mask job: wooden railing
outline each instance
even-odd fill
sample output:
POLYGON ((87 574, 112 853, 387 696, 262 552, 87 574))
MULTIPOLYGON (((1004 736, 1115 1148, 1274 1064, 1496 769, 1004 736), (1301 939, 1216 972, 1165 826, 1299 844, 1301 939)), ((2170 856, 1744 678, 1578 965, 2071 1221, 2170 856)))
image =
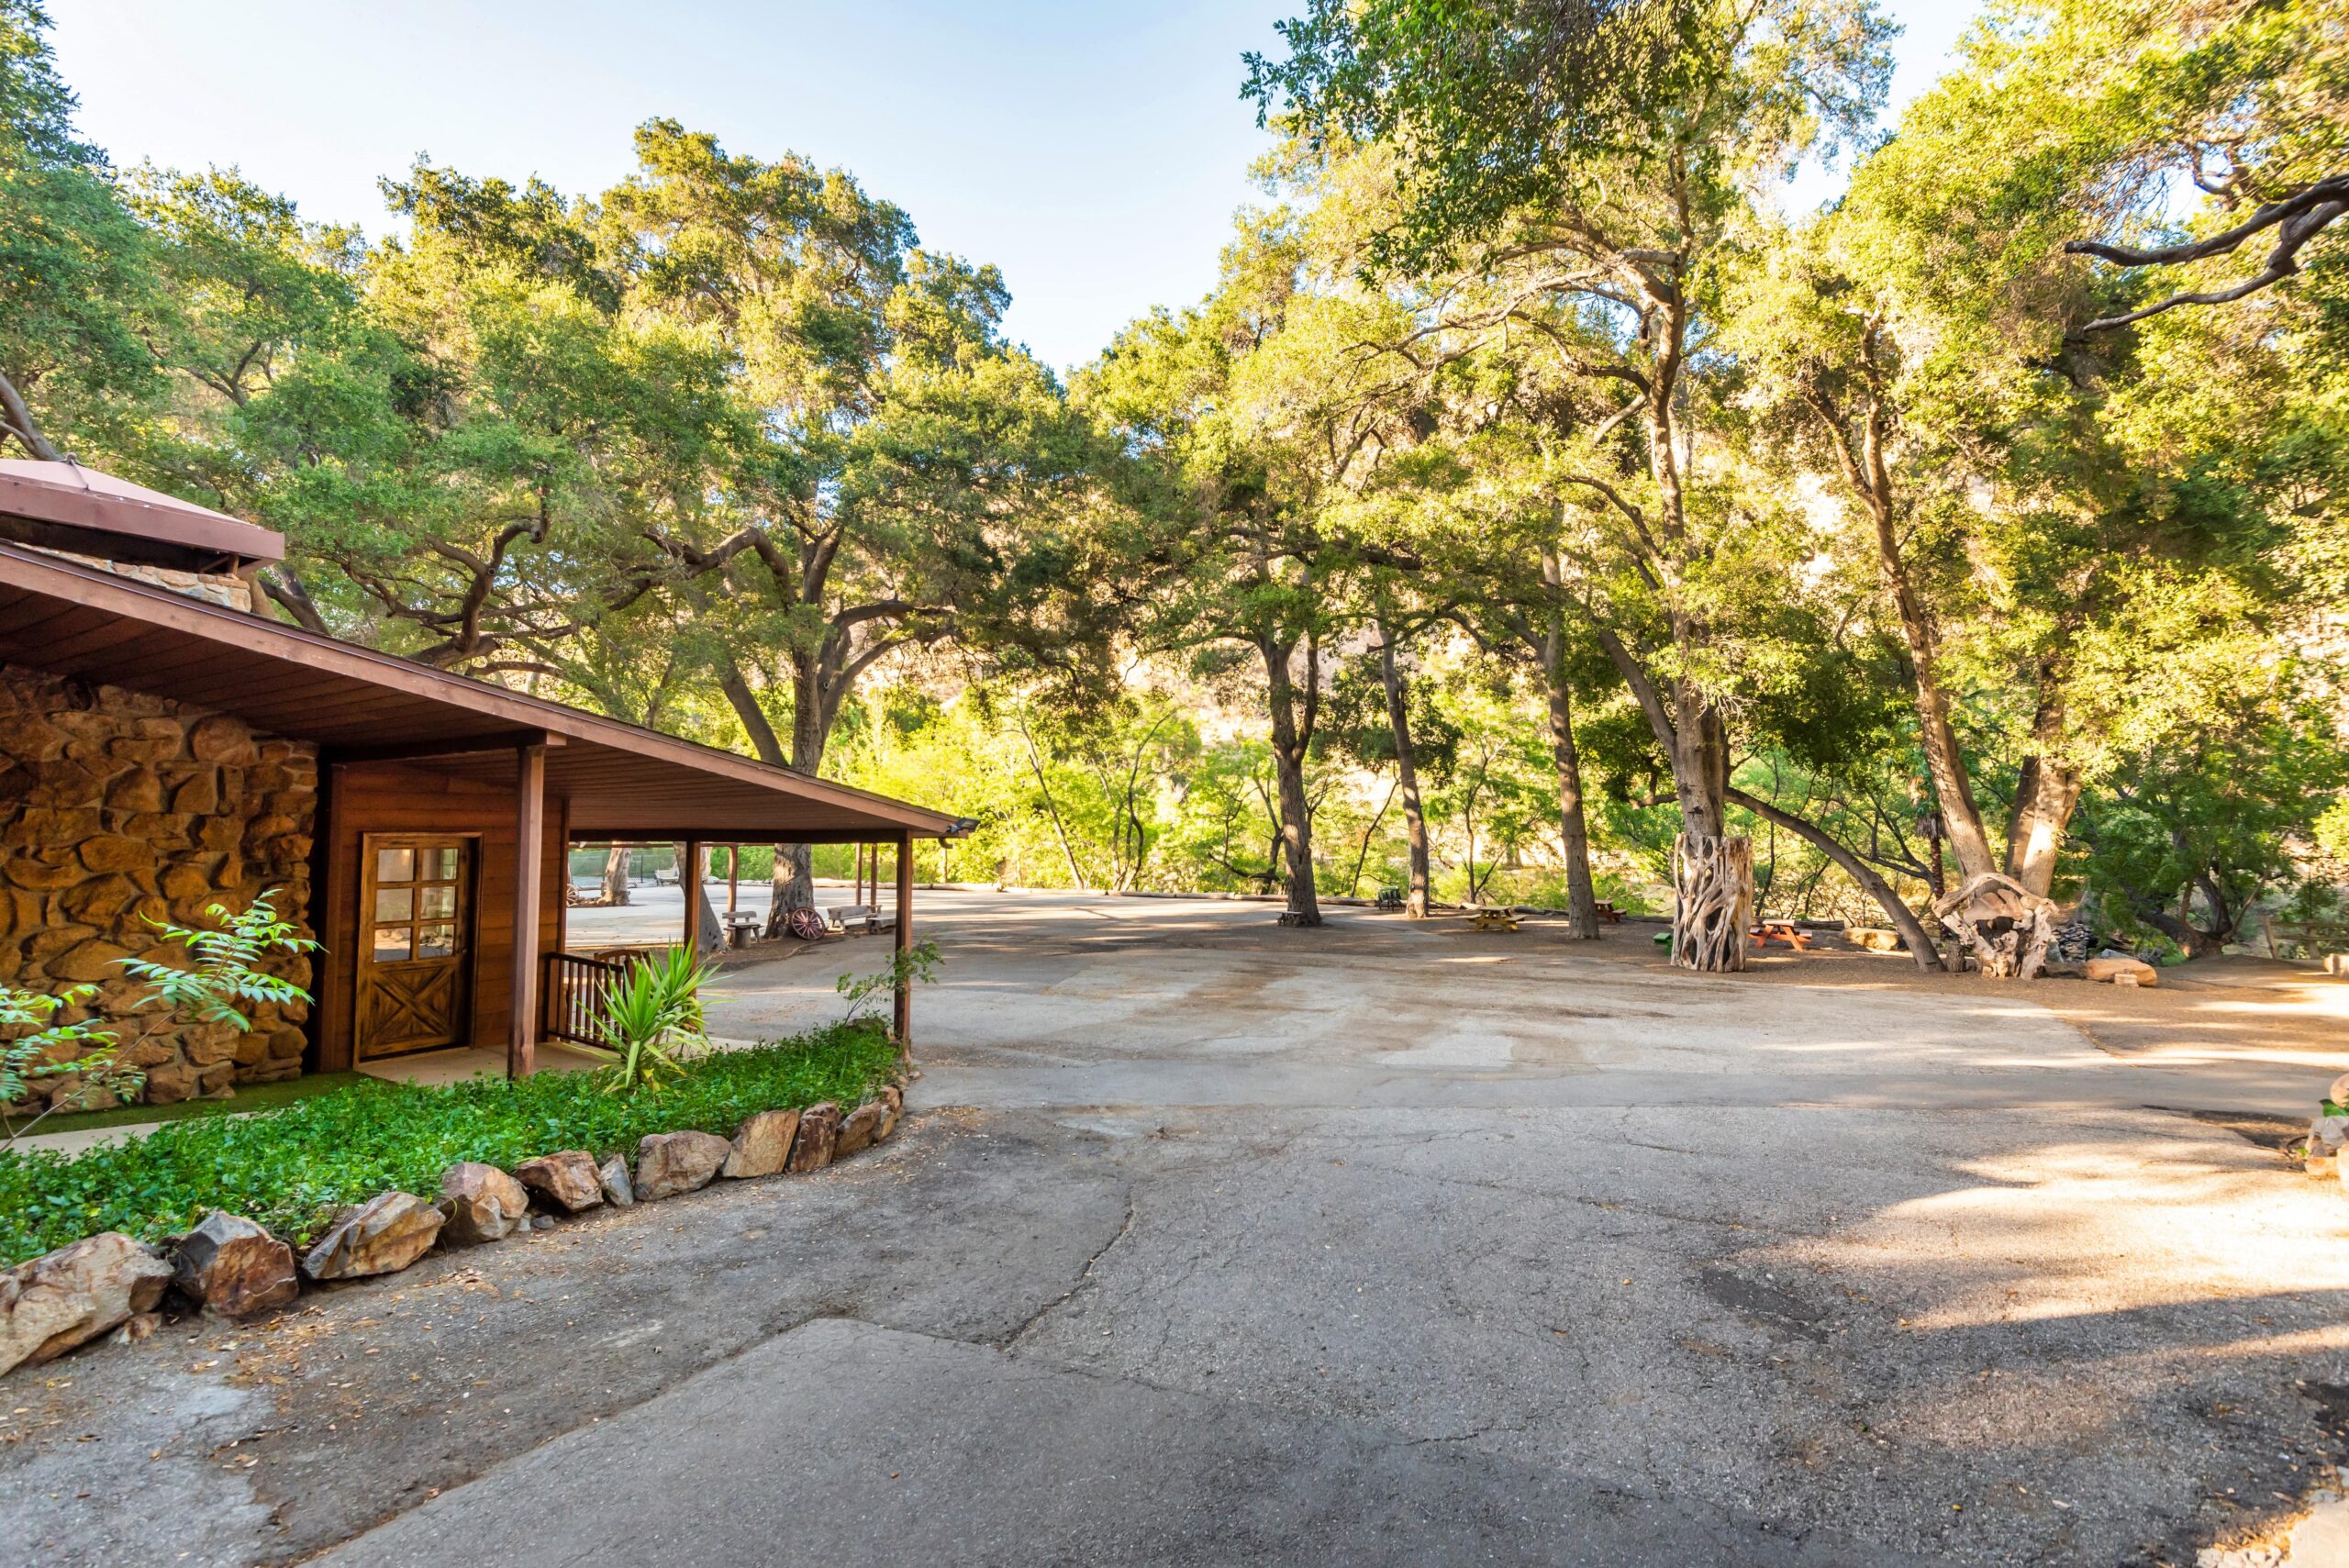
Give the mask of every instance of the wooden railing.
POLYGON ((627 973, 626 963, 564 951, 545 954, 542 1032, 546 1037, 595 1046, 603 1044, 600 1028, 606 987, 627 973))

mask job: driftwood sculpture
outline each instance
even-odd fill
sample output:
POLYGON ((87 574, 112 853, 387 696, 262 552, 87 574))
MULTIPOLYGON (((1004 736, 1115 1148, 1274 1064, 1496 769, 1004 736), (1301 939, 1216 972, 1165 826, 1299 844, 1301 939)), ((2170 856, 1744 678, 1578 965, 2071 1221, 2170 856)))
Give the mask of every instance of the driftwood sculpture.
POLYGON ((1747 968, 1747 935, 1753 914, 1752 844, 1749 839, 1681 834, 1675 842, 1673 867, 1677 901, 1673 930, 1672 963, 1701 971, 1739 971, 1747 968))
POLYGON ((2030 979, 2039 974, 2055 938, 2054 904, 2003 874, 1987 872, 1974 877, 1933 904, 1934 916, 1976 956, 1980 971, 1989 977, 2030 979))

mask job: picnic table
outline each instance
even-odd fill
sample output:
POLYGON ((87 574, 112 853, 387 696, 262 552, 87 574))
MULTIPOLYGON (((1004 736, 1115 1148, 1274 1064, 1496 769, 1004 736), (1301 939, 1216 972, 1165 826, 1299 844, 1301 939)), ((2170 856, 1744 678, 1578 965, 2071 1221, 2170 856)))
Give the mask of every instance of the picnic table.
POLYGON ((1763 920, 1749 929, 1756 951, 1764 951, 1772 940, 1778 940, 1797 951, 1808 951, 1811 945, 1811 938, 1793 920, 1763 920))
POLYGON ((1479 907, 1471 911, 1472 929, 1480 932, 1495 930, 1517 931, 1520 928, 1520 918, 1512 909, 1502 907, 1479 907))

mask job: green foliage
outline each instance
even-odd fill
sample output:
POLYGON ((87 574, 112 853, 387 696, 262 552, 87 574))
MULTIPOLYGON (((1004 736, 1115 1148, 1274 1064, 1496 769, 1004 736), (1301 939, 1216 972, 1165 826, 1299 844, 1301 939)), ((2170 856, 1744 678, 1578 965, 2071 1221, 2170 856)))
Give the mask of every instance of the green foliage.
POLYGON ((0 0, 0 446, 13 436, 20 456, 50 457, 42 438, 58 439, 71 427, 120 428, 125 409, 148 405, 163 391, 142 337, 161 304, 148 263, 149 239, 117 195, 104 153, 80 138, 72 126, 73 95, 58 77, 46 39, 47 16, 36 0, 0 0))
MULTIPOLYGON (((311 953, 320 947, 274 913, 275 889, 267 889, 236 915, 216 903, 206 912, 224 924, 215 928, 184 928, 154 920, 158 933, 195 959, 193 968, 161 960, 128 958, 116 961, 148 989, 138 1006, 161 1006, 178 1021, 227 1024, 241 1031, 251 1028, 237 1003, 307 1003, 308 992, 258 967, 274 953, 311 953)), ((46 996, 0 984, 0 1034, 17 1035, 0 1049, 0 1113, 25 1100, 38 1079, 70 1074, 79 1080, 71 1093, 56 1098, 23 1128, 6 1123, 11 1141, 53 1111, 72 1109, 105 1092, 128 1099, 144 1084, 145 1072, 126 1058, 127 1042, 89 1020, 55 1022, 58 1011, 83 1006, 97 994, 95 985, 74 985, 57 996, 46 996)))
POLYGON ((244 910, 232 914, 223 905, 209 905, 206 912, 221 924, 213 928, 184 928, 158 921, 150 922, 165 941, 180 945, 195 961, 192 968, 148 959, 128 958, 118 962, 135 978, 146 983, 151 992, 139 1006, 161 1005, 181 1018, 198 1022, 221 1022, 247 1031, 251 1024, 237 1003, 289 1004, 312 1000, 306 990, 259 967, 273 954, 305 954, 320 951, 320 944, 278 916, 273 906, 279 889, 264 889, 244 910))
POLYGON ((523 1160, 565 1148, 633 1155, 637 1140, 649 1133, 695 1129, 725 1135, 755 1111, 831 1101, 850 1107, 875 1095, 896 1069, 896 1052, 885 1032, 868 1025, 843 1025, 753 1049, 715 1052, 689 1076, 654 1095, 613 1095, 590 1073, 544 1073, 515 1084, 486 1076, 439 1088, 371 1082, 269 1112, 174 1122, 143 1137, 67 1156, 49 1151, 0 1152, 0 1258, 12 1262, 107 1229, 152 1241, 184 1230, 215 1207, 247 1216, 298 1241, 316 1237, 339 1208, 395 1188, 430 1196, 449 1164, 473 1160, 509 1168, 523 1160))
POLYGON ((614 1058, 602 1073, 608 1092, 631 1095, 662 1088, 664 1082, 685 1077, 689 1063, 707 1051, 699 992, 716 973, 716 968, 682 946, 642 957, 628 964, 621 975, 605 983, 596 1026, 603 1048, 614 1058))
POLYGON ((1621 0, 1613 4, 1560 6, 1526 0, 1422 4, 1408 0, 1315 0, 1307 16, 1278 24, 1289 54, 1281 61, 1250 53, 1247 85, 1263 118, 1277 117, 1321 145, 1386 143, 1401 150, 1399 220, 1378 234, 1372 252, 1386 263, 1420 273, 1450 267, 1464 245, 1494 238, 1527 212, 1549 213, 1585 198, 1609 172, 1638 186, 1673 157, 1699 160, 1698 187, 1725 196, 1737 161, 1782 159, 1798 151, 1824 127, 1832 137, 1852 135, 1887 89, 1888 23, 1868 4, 1723 4, 1714 0, 1621 0))
MULTIPOLYGON (((56 1021, 59 1011, 81 1006, 97 995, 95 985, 75 984, 52 996, 0 982, 0 1034, 9 1037, 0 1048, 0 1115, 28 1099, 42 1079, 81 1073, 85 1081, 76 1101, 101 1088, 122 1094, 135 1093, 144 1074, 99 1049, 117 1044, 115 1034, 88 1019, 56 1021)), ((12 1140, 17 1131, 10 1118, 7 1130, 12 1140)))
POLYGON ((2321 818, 2319 813, 2349 782, 2349 759, 2320 710, 2303 705, 2272 716, 2257 708, 2202 730, 2188 744, 2144 752, 2118 772, 2110 789, 2089 799, 2076 830, 2087 852, 2087 884, 2109 909, 2121 910, 2194 956, 2235 940, 2261 896, 2286 888, 2296 906, 2284 911, 2294 925, 2320 933, 2329 926, 2333 901, 2324 884, 2300 877, 2300 857, 2321 818))
POLYGON ((852 1024, 866 1018, 869 1009, 885 996, 893 996, 899 986, 934 984, 941 955, 936 943, 928 940, 917 943, 907 951, 893 951, 889 963, 881 970, 861 976, 843 973, 837 978, 836 990, 849 1006, 843 1022, 852 1024))
MULTIPOLYGON (((1242 217, 1207 299, 1139 317, 1067 385, 1002 336, 1009 288, 996 269, 924 248, 902 208, 802 155, 752 156, 665 118, 638 128, 633 172, 600 194, 509 183, 422 161, 384 185, 401 239, 316 223, 236 171, 117 172, 78 134, 34 4, 0 0, 0 372, 36 422, 95 462, 287 530, 294 555, 271 585, 284 614, 404 653, 982 819, 970 839, 918 852, 941 878, 1129 889, 1355 890, 1397 875, 1405 851, 1383 688, 1364 645, 1397 638, 1441 881, 1457 895, 1551 886, 1557 836, 1548 690, 1573 710, 1598 873, 1620 903, 1643 897, 1677 832, 1710 817, 1754 831, 1772 906, 1866 913, 1818 847, 1723 806, 1723 781, 1820 826, 1918 903, 1943 865, 1918 823, 1978 817, 1972 852, 2099 898, 2117 921, 2203 918, 2202 939, 2291 898, 2315 930, 2349 870, 2338 788, 2339 605, 2349 600, 2349 247, 2324 203, 2349 127, 2337 5, 2015 0, 1989 10, 1952 70, 1878 134, 1890 26, 1867 0, 1308 0, 1276 56, 1250 56, 1246 91, 1286 140, 1262 166, 1276 205, 1242 217), (1851 191, 1826 212, 1787 218, 1770 192, 1800 161, 1853 151, 1851 191)), ((807 861, 845 875, 852 851, 825 846, 807 861)))

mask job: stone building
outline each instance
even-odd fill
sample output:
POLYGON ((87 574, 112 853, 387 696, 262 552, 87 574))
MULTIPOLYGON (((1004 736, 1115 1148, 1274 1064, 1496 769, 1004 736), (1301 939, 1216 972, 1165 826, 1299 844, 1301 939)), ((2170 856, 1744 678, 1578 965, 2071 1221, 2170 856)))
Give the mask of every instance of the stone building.
MULTIPOLYGON (((911 840, 953 835, 958 819, 326 638, 269 617, 253 588, 257 571, 284 556, 278 535, 66 463, 0 462, 0 982, 51 994, 77 982, 99 987, 93 1007, 147 1072, 144 1097, 161 1102, 422 1051, 502 1045, 511 1072, 529 1072, 541 1037, 587 1033, 608 963, 564 951, 564 854, 569 841, 889 842, 900 847, 899 907, 910 913, 911 840), (314 959, 284 958, 278 971, 313 994, 311 1006, 254 1009, 250 1028, 186 1024, 134 1006, 141 994, 119 963, 163 944, 157 924, 209 925, 214 906, 239 912, 263 895, 324 948, 314 959)), ((694 941, 698 901, 687 899, 685 941, 694 941)), ((900 990, 897 1024, 910 1030, 909 995, 900 990)), ((53 1094, 76 1086, 71 1076, 44 1081, 53 1094)))

